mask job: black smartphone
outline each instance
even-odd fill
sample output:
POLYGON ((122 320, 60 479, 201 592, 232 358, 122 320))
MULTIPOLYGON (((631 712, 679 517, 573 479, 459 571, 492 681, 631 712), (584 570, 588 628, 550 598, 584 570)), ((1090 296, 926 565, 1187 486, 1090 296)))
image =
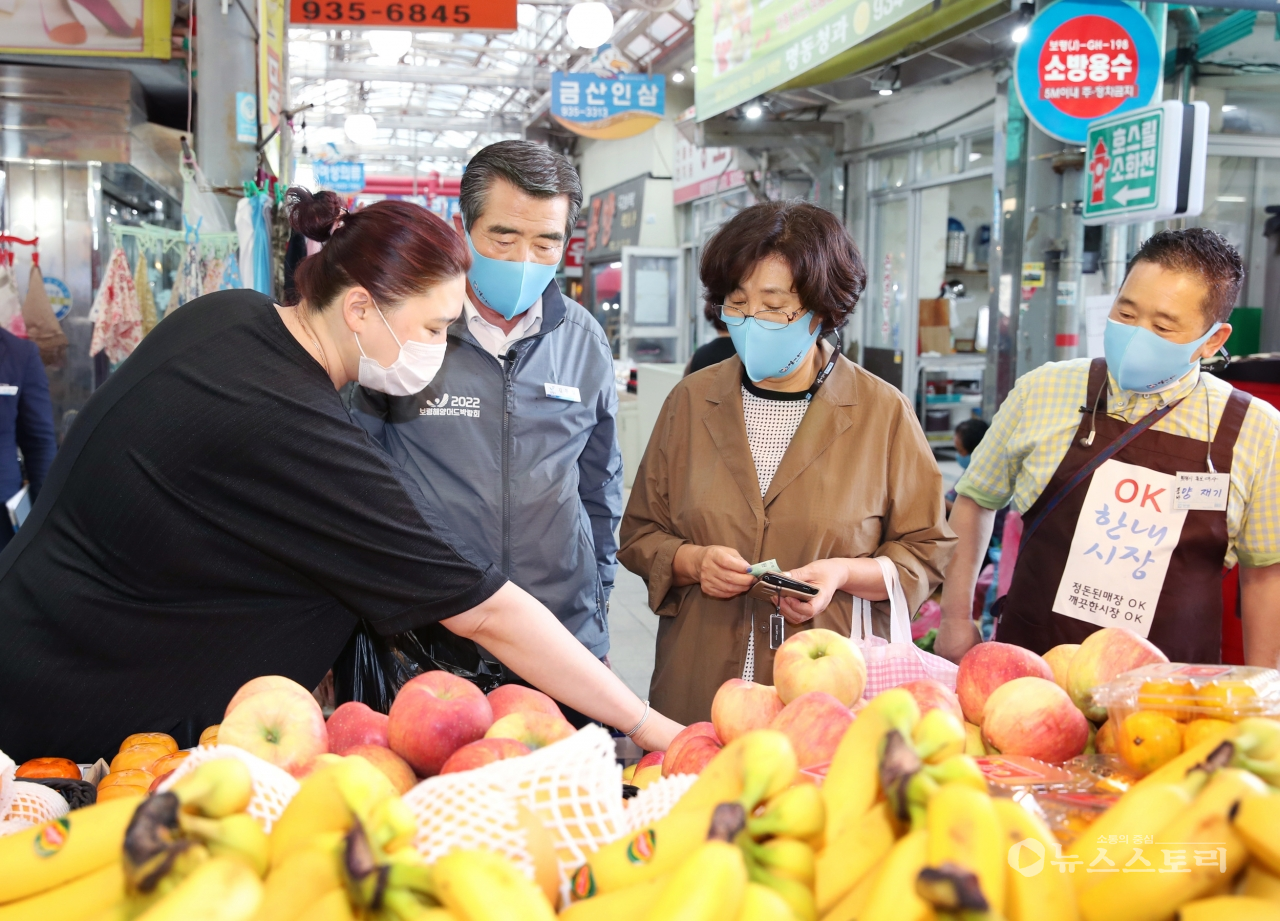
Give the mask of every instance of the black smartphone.
POLYGON ((770 588, 781 589, 784 596, 791 594, 792 597, 810 597, 818 595, 820 591, 818 587, 798 580, 792 579, 775 572, 766 572, 761 577, 761 581, 770 588))

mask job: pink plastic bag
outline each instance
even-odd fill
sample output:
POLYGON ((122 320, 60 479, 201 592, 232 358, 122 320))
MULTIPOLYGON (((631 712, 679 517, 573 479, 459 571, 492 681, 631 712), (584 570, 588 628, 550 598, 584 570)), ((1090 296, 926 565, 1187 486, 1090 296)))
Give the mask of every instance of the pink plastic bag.
POLYGON ((862 697, 870 699, 887 689, 915 680, 930 678, 938 681, 950 690, 955 691, 957 666, 944 658, 924 651, 912 643, 910 617, 896 567, 887 557, 875 557, 884 574, 890 605, 890 641, 872 634, 871 603, 863 599, 854 599, 859 603, 861 616, 861 636, 856 621, 852 638, 860 647, 866 660, 868 680, 862 697))

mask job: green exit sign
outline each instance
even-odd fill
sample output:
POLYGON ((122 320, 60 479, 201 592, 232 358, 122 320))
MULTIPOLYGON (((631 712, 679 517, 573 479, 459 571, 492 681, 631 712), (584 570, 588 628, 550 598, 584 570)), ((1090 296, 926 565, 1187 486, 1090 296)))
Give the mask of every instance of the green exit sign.
POLYGON ((1198 215, 1202 210, 1208 127, 1208 105, 1202 102, 1187 104, 1173 100, 1089 123, 1085 152, 1084 220, 1086 224, 1124 223, 1198 215))

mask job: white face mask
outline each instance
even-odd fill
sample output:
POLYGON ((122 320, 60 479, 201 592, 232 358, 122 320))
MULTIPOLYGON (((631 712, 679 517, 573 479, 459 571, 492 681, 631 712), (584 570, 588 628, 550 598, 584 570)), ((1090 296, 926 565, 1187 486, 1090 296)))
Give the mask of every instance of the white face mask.
POLYGON ((375 309, 400 349, 398 356, 389 367, 384 367, 365 354, 357 334, 356 340, 362 356, 358 367, 358 382, 369 389, 394 396, 409 396, 419 393, 429 385, 443 364, 447 343, 429 344, 411 340, 402 344, 390 326, 381 310, 375 305, 375 309))

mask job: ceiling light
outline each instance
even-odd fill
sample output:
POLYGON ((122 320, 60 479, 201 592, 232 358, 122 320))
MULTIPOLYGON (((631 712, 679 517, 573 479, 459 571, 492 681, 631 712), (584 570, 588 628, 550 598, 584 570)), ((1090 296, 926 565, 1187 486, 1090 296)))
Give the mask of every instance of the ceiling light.
POLYGON ((691 73, 696 74, 698 69, 696 63, 695 65, 691 65, 689 69, 691 73))
POLYGON ((671 78, 673 83, 682 83, 685 78, 683 72, 678 71, 673 73, 671 78))
POLYGON ((1216 197, 1216 202, 1227 203, 1244 203, 1248 200, 1245 196, 1229 195, 1220 195, 1216 197))
POLYGON ((581 48, 595 48, 607 42, 612 34, 614 26, 613 16, 606 4, 597 0, 589 0, 571 6, 566 19, 566 29, 570 38, 581 48))
POLYGON ((745 109, 744 114, 747 119, 753 120, 761 118, 763 114, 763 109, 758 103, 753 103, 745 109))
POLYGON ((610 268, 622 268, 622 263, 620 262, 610 262, 610 268))
POLYGON ((361 145, 370 144, 375 139, 377 131, 377 124, 373 116, 363 113, 348 115, 344 123, 344 131, 347 137, 354 143, 361 145))
POLYGON ((1035 3, 1023 2, 1020 6, 1016 21, 1010 37, 1013 43, 1020 44, 1025 41, 1029 33, 1029 26, 1035 15, 1035 3))
POLYGON ((882 96, 889 96, 901 88, 900 71, 898 65, 887 65, 878 76, 871 81, 871 89, 875 91, 882 96))
POLYGON ((1220 108, 1223 113, 1236 111, 1238 107, 1235 105, 1225 104, 1220 108))
POLYGON ((977 151, 969 153, 968 158, 969 162, 973 162, 977 161, 981 159, 983 155, 977 151))
POLYGON ((397 30, 369 31, 366 36, 376 57, 384 60, 399 61, 411 49, 413 42, 413 33, 409 31, 397 30))

